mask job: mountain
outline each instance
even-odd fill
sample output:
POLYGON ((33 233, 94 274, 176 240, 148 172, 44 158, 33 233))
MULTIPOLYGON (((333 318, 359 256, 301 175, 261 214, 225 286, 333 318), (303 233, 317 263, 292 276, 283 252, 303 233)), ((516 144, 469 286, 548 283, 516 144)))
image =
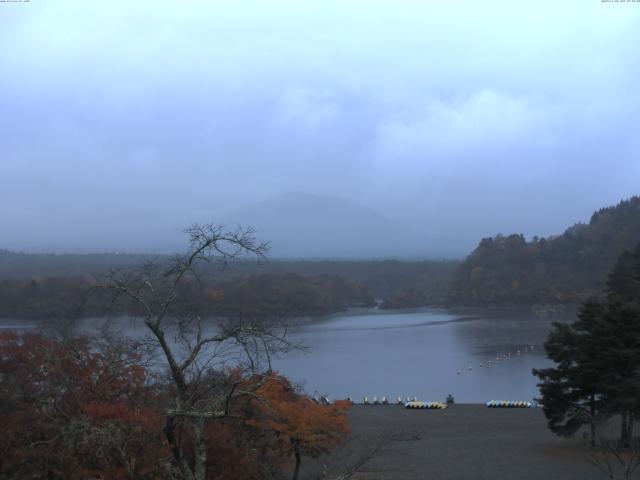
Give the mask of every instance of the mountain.
POLYGON ((640 197, 635 196, 616 205, 596 211, 587 224, 579 223, 567 229, 562 235, 546 238, 534 238, 527 242, 523 235, 516 234, 482 239, 478 246, 455 271, 449 292, 449 302, 453 304, 495 304, 578 303, 602 290, 608 273, 621 253, 632 250, 640 243, 640 197))
POLYGON ((426 249, 416 233, 409 228, 351 200, 343 198, 295 192, 274 197, 262 202, 253 204, 230 214, 226 223, 230 225, 236 224, 249 225, 255 227, 257 238, 270 241, 271 247, 270 256, 284 258, 402 258, 424 256, 426 249))

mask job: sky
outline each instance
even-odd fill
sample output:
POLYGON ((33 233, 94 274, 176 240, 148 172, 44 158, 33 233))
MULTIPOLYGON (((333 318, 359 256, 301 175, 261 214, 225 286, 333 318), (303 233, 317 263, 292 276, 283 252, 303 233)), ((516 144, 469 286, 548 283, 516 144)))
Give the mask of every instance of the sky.
POLYGON ((234 214, 293 191, 343 199, 375 212, 424 237, 424 257, 464 256, 485 236, 511 232, 544 236, 560 233, 575 222, 588 220, 593 211, 640 192, 640 3, 615 3, 598 0, 516 2, 510 1, 247 1, 227 2, 31 0, 0 5, 0 248, 30 252, 164 251, 183 247, 180 230, 193 222, 234 222, 234 214))

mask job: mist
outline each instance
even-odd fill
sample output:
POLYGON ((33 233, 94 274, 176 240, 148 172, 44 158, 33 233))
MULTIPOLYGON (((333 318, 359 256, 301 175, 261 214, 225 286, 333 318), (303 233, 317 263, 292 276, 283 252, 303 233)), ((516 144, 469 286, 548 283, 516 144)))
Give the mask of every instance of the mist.
POLYGON ((272 241, 274 255, 284 257, 463 257, 485 236, 513 232, 544 236, 556 234, 578 221, 587 221, 594 210, 638 193, 640 182, 640 136, 637 131, 640 23, 640 5, 577 1, 518 4, 511 2, 460 2, 455 9, 440 2, 263 2, 221 3, 38 1, 0 4, 0 170, 0 248, 29 252, 172 252, 184 248, 183 228, 194 222, 250 223, 256 227, 258 238, 272 241))

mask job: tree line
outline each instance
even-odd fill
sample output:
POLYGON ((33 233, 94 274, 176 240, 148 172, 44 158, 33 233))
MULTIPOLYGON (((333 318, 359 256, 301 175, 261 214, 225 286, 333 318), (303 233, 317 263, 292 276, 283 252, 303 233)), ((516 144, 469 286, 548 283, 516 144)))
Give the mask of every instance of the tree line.
POLYGON ((608 273, 618 258, 624 251, 633 249, 640 240, 640 197, 635 196, 614 206, 602 209, 593 214, 588 224, 577 224, 565 231, 562 235, 546 238, 535 237, 529 241, 519 234, 482 239, 478 246, 456 270, 451 283, 448 298, 450 303, 476 305, 493 304, 578 304, 602 290, 608 273))
MULTIPOLYGON (((284 276, 297 275, 297 281, 303 282, 307 279, 316 279, 322 283, 322 277, 338 277, 347 283, 354 282, 365 286, 370 296, 383 301, 383 305, 392 308, 407 308, 445 303, 452 275, 459 262, 451 260, 418 260, 414 261, 384 260, 300 260, 269 259, 263 263, 251 258, 240 258, 235 261, 232 269, 221 270, 215 265, 204 265, 200 268, 218 283, 228 285, 254 276, 265 275, 277 282, 281 282, 284 276)), ((12 252, 0 249, 0 282, 5 292, 12 292, 6 300, 10 304, 20 304, 14 299, 21 294, 17 291, 24 288, 50 290, 51 296, 63 296, 72 290, 81 290, 81 286, 105 275, 113 270, 130 268, 145 262, 166 263, 172 259, 169 255, 136 255, 109 253, 105 254, 29 254, 12 252)), ((358 304, 361 300, 355 299, 354 304, 358 304)))
MULTIPOLYGON (((292 316, 334 313, 350 307, 373 305, 373 299, 363 283, 332 275, 322 275, 276 274, 265 273, 246 276, 229 276, 225 279, 208 282, 204 290, 197 279, 193 278, 184 281, 180 287, 183 297, 191 295, 193 301, 199 302, 201 311, 204 315, 215 316, 240 311, 258 313, 278 313, 292 316)), ((84 294, 100 282, 100 277, 39 277, 24 279, 0 279, 0 316, 10 318, 68 318, 117 314, 127 315, 135 311, 136 305, 126 300, 113 303, 108 295, 99 291, 90 296, 84 294)))

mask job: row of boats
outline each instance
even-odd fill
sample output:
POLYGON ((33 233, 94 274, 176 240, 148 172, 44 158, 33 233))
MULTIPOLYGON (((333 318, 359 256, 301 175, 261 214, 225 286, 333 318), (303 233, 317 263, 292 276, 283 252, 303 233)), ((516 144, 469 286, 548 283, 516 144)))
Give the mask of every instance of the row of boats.
POLYGON ((484 404, 489 408, 530 408, 535 405, 531 402, 523 401, 512 401, 496 400, 492 400, 484 404))
MULTIPOLYGON (((363 396, 363 405, 387 405, 391 403, 385 395, 379 398, 377 396, 373 396, 371 400, 367 396, 363 396)), ((407 396, 405 401, 402 397, 398 396, 395 403, 400 405, 404 405, 411 402, 419 402, 417 397, 410 398, 412 397, 407 396)), ((352 404, 355 403, 351 396, 347 398, 352 404)))
MULTIPOLYGON (((450 395, 446 402, 429 402, 421 401, 416 397, 406 397, 405 401, 399 395, 393 404, 402 405, 406 408, 411 409, 445 409, 449 405, 453 404, 453 399, 450 395)), ((491 400, 485 403, 486 407, 491 408, 530 408, 536 405, 531 402, 518 400, 513 401, 505 400, 491 400)), ((384 396, 379 398, 375 396, 370 399, 366 396, 363 396, 363 405, 388 405, 392 403, 384 396)), ((352 404, 356 402, 350 397, 347 398, 352 404)), ((328 399, 324 400, 330 403, 328 399)))
POLYGON ((441 402, 428 402, 416 401, 413 401, 405 403, 405 408, 410 409, 436 409, 440 410, 445 409, 449 406, 445 403, 441 402))

